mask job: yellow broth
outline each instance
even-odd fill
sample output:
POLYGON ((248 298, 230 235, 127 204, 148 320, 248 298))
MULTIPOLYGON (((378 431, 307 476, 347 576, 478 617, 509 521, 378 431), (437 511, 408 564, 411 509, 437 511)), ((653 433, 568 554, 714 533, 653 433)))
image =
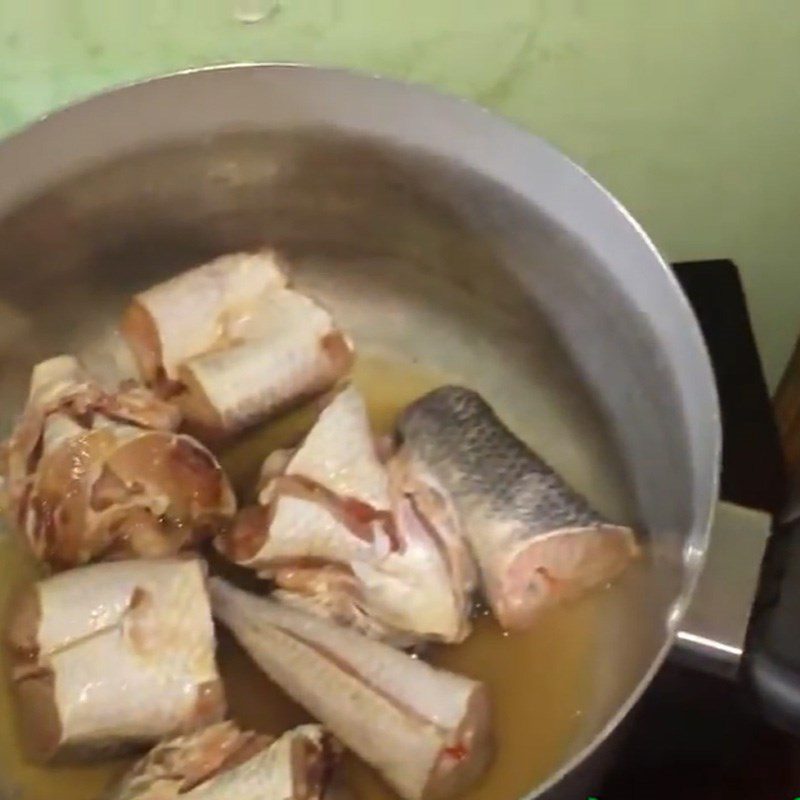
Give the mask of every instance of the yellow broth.
MULTIPOLYGON (((433 663, 486 682, 493 701, 497 751, 492 767, 481 783, 461 797, 465 800, 515 800, 542 781, 560 764, 577 729, 579 718, 589 697, 594 633, 600 614, 600 604, 592 597, 578 603, 549 611, 529 634, 507 635, 485 614, 476 621, 474 634, 462 645, 433 647, 424 655, 433 663)), ((15 725, 7 662, 4 655, 0 693, 0 794, 16 790, 15 800, 95 800, 129 762, 122 760, 87 766, 47 767, 27 763, 15 725)), ((260 672, 224 630, 219 631, 218 659, 225 682, 232 717, 244 726, 275 734, 309 718, 260 672)), ((354 382, 365 393, 375 431, 389 432, 400 409, 426 391, 443 382, 441 376, 411 366, 394 363, 381 358, 362 358, 355 369, 354 382)), ((219 455, 242 496, 250 493, 262 459, 270 450, 295 444, 314 418, 314 403, 247 435, 219 455)), ((4 609, 14 588, 35 578, 36 569, 11 537, 0 536, 0 603, 4 609)), ((347 756, 345 779, 358 800, 392 800, 395 795, 353 756, 347 756)))

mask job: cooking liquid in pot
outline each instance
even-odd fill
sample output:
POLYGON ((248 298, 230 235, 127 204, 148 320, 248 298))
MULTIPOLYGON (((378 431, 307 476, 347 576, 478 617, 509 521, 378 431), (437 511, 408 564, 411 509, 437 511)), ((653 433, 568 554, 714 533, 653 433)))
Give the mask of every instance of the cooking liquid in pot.
MULTIPOLYGON (((430 662, 484 681, 490 689, 493 704, 497 751, 491 768, 481 783, 461 797, 465 800, 516 800, 547 777, 561 762, 575 734, 591 692, 592 656, 602 610, 596 596, 547 612, 531 633, 505 635, 488 615, 476 620, 474 633, 463 645, 433 647, 426 655, 430 662)), ((123 759, 92 766, 39 767, 26 762, 15 726, 7 660, 3 657, 0 693, 0 800, 95 800, 105 788, 130 762, 123 759)), ((244 726, 275 734, 308 719, 307 715, 268 681, 224 630, 220 630, 218 654, 232 717, 244 726)), ((360 358, 353 380, 367 398, 373 425, 377 431, 391 431, 396 414, 413 399, 447 381, 433 372, 379 358, 360 358)), ((226 451, 221 459, 238 488, 251 487, 264 456, 270 449, 295 443, 313 417, 310 408, 292 414, 249 435, 226 451)), ((13 588, 35 578, 35 567, 11 538, 0 534, 0 607, 5 608, 13 588)), ((395 796, 356 758, 348 755, 344 778, 358 800, 391 800, 395 796)))

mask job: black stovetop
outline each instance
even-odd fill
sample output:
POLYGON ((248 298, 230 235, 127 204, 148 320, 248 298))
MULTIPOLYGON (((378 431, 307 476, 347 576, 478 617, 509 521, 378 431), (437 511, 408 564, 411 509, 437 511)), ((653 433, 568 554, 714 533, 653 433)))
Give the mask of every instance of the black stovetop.
MULTIPOLYGON (((792 738, 767 728, 756 716, 739 686, 668 662, 646 694, 637 711, 629 735, 610 775, 595 796, 600 800, 778 800, 792 800, 800 795, 800 746, 792 738)), ((777 514, 785 500, 786 477, 779 439, 737 268, 730 260, 681 263, 673 267, 702 327, 715 372, 722 410, 723 434, 722 499, 777 514)))

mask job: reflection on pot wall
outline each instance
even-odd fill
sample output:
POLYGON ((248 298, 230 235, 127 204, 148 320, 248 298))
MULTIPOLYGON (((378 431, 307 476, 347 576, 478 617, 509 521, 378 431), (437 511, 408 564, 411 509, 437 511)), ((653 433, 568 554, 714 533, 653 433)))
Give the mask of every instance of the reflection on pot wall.
POLYGON ((800 233, 793 216, 800 201, 800 172, 795 133, 800 125, 800 96, 794 83, 800 67, 800 15, 794 2, 776 0, 765 5, 713 0, 692 4, 644 4, 631 0, 506 0, 502 3, 414 0, 225 0, 195 4, 165 0, 113 3, 85 0, 43 5, 0 0, 0 131, 6 132, 56 106, 106 86, 162 72, 219 62, 279 60, 341 65, 437 85, 504 113, 548 139, 585 166, 629 207, 671 260, 730 256, 740 264, 770 382, 776 383, 800 323, 798 254, 800 233))

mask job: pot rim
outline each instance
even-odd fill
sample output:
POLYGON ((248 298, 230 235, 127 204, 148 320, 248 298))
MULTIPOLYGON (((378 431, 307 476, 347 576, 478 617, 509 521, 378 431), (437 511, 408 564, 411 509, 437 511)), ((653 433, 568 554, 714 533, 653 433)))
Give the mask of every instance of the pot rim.
MULTIPOLYGON (((622 203, 581 167, 548 142, 509 119, 474 102, 420 83, 384 77, 376 73, 291 62, 234 62, 178 70, 167 74, 121 83, 59 106, 0 139, 0 174, 12 163, 15 169, 36 151, 36 139, 58 141, 56 129, 70 122, 80 124, 83 117, 89 125, 93 114, 108 112, 121 97, 216 76, 235 81, 277 72, 314 78, 362 89, 373 89, 380 84, 385 92, 391 92, 406 102, 435 105, 444 112, 457 113, 486 129, 485 135, 514 141, 519 147, 547 161, 554 171, 566 178, 578 179, 605 203, 611 205, 624 224, 646 249, 649 260, 656 269, 670 294, 671 315, 680 315, 687 337, 685 355, 695 358, 695 378, 706 385, 698 387, 698 395, 705 393, 701 414, 708 429, 705 445, 706 484, 694 512, 695 521, 684 548, 684 575, 681 593, 668 616, 664 640, 649 667, 616 712, 588 744, 575 753, 543 783, 531 789, 525 797, 529 800, 544 794, 591 757, 618 727, 641 697, 660 669, 674 643, 685 612, 694 595, 710 541, 713 510, 718 494, 721 450, 721 423, 716 388, 705 343, 690 305, 667 263, 644 230, 622 203)), ((16 189, 0 186, 0 214, 25 199, 16 189)), ((40 189, 49 172, 46 163, 35 191, 40 189)))

